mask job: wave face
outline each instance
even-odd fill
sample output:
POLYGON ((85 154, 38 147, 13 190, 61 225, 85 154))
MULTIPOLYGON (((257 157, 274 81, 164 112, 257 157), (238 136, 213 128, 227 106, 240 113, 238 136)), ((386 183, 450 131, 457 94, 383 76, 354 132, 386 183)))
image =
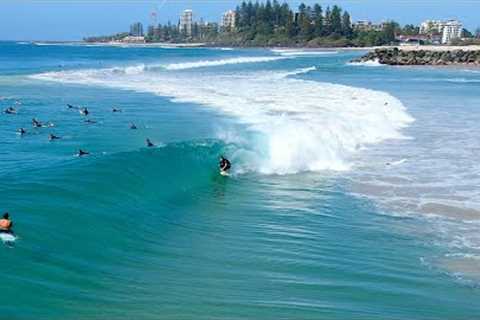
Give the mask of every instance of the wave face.
MULTIPOLYGON (((195 75, 195 81, 187 74, 174 74, 164 71, 146 72, 149 66, 108 69, 54 72, 35 75, 33 78, 68 83, 98 85, 147 92, 170 97, 176 101, 196 103, 211 107, 236 118, 256 134, 254 140, 246 143, 248 152, 243 152, 244 163, 249 163, 238 170, 242 172, 253 171, 269 174, 288 174, 306 171, 333 170, 348 170, 351 165, 349 158, 365 145, 378 143, 388 139, 399 139, 404 138, 399 131, 413 121, 400 101, 387 93, 340 85, 295 79, 288 76, 314 71, 314 67, 285 72, 275 71, 222 75, 209 74, 195 75)), ((266 58, 247 58, 249 59, 222 60, 170 65, 169 70, 180 70, 204 66, 216 66, 228 63, 248 63, 252 61, 267 61, 266 58)))
POLYGON ((274 61, 283 59, 285 58, 279 57, 272 57, 266 56, 264 57, 243 57, 226 59, 214 60, 206 60, 193 62, 177 63, 169 64, 164 66, 166 70, 182 70, 198 68, 211 67, 236 64, 255 63, 261 63, 274 61))

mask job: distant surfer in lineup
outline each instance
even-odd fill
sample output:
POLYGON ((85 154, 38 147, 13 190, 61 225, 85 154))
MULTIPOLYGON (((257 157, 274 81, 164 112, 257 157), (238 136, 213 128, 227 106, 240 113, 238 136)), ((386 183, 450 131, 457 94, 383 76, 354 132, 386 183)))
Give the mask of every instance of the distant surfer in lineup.
POLYGON ((148 137, 146 140, 147 147, 154 147, 155 146, 148 137))
POLYGON ((77 154, 78 158, 79 157, 85 156, 90 154, 90 153, 81 149, 80 148, 77 154))
POLYGON ((220 173, 222 175, 228 175, 228 171, 230 170, 231 166, 231 165, 230 161, 223 156, 221 156, 220 159, 219 163, 220 173))
POLYGON ((79 110, 80 114, 84 116, 88 116, 90 112, 89 112, 88 108, 84 107, 85 108, 82 108, 79 110))
POLYGON ((137 126, 133 123, 130 124, 130 129, 135 130, 137 129, 137 126))
POLYGON ((53 134, 49 134, 49 141, 52 141, 61 139, 60 137, 53 134))
POLYGON ((16 109, 12 107, 8 107, 8 108, 4 110, 4 113, 9 114, 17 114, 17 110, 16 109))
POLYGON ((114 113, 122 112, 122 110, 118 108, 114 107, 112 109, 113 114, 114 113))
POLYGON ((11 234, 13 233, 12 230, 13 224, 9 216, 9 213, 7 212, 6 211, 3 215, 2 219, 0 219, 0 233, 7 233, 11 234))
POLYGON ((36 119, 34 117, 32 120, 32 126, 35 128, 40 128, 42 127, 42 123, 36 119))
POLYGON ((26 134, 27 133, 25 129, 23 128, 21 128, 17 130, 17 133, 22 136, 26 134))

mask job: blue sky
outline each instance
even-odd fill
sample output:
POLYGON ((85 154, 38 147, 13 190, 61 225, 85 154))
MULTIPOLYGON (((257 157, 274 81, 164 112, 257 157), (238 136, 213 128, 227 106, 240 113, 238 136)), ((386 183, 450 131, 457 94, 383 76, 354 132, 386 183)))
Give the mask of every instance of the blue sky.
MULTIPOLYGON (((171 21, 176 23, 179 13, 184 9, 189 8, 194 10, 196 18, 202 17, 208 21, 218 21, 222 12, 234 8, 241 1, 227 0, 125 0, 0 0, 0 39, 5 40, 78 40, 86 36, 108 34, 127 30, 132 22, 138 21, 148 24, 150 20, 150 13, 157 8, 159 22, 171 21)), ((336 4, 349 11, 354 20, 368 19, 374 21, 393 19, 403 24, 408 23, 413 23, 417 24, 428 18, 441 19, 454 18, 462 20, 466 27, 472 31, 480 26, 480 0, 344 0, 328 1, 303 0, 307 4, 312 4, 317 2, 324 6, 336 4)), ((297 6, 302 1, 292 0, 286 0, 293 6, 297 6)))

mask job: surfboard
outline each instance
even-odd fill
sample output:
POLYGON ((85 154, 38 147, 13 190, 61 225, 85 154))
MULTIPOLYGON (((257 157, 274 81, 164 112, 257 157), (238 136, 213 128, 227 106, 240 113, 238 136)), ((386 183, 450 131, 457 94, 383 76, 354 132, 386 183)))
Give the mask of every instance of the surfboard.
POLYGON ((225 176, 229 176, 229 173, 226 171, 220 170, 220 175, 225 176))
POLYGON ((17 238, 14 234, 8 233, 0 233, 0 238, 2 242, 6 245, 10 247, 13 246, 13 245, 17 238))

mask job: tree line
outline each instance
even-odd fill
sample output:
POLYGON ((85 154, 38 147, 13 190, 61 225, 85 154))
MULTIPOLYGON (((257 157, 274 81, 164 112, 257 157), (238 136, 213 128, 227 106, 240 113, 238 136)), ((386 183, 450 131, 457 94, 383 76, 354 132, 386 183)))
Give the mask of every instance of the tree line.
MULTIPOLYGON (((235 28, 224 27, 220 29, 217 23, 206 24, 197 22, 193 23, 191 33, 181 32, 178 24, 169 23, 164 25, 150 26, 145 37, 147 42, 205 42, 216 45, 244 46, 310 46, 314 47, 323 46, 376 46, 390 44, 396 41, 396 35, 419 35, 419 26, 408 24, 403 27, 393 21, 389 21, 376 28, 360 29, 353 26, 349 12, 336 5, 324 8, 319 4, 309 5, 301 4, 295 9, 291 8, 287 2, 281 3, 277 0, 267 0, 262 2, 249 0, 243 2, 235 8, 235 28)), ((121 34, 110 37, 99 37, 108 40, 117 40, 121 34)))
POLYGON ((364 31, 354 30, 349 12, 336 5, 324 8, 320 4, 308 5, 303 3, 295 10, 290 7, 288 3, 281 3, 276 0, 268 0, 264 2, 243 1, 235 10, 236 18, 236 29, 220 33, 219 40, 231 44, 259 46, 264 45, 270 46, 281 45, 290 46, 294 45, 309 46, 363 46, 389 44, 395 40, 395 31, 398 24, 392 21, 384 24, 382 30, 368 30, 364 31))

